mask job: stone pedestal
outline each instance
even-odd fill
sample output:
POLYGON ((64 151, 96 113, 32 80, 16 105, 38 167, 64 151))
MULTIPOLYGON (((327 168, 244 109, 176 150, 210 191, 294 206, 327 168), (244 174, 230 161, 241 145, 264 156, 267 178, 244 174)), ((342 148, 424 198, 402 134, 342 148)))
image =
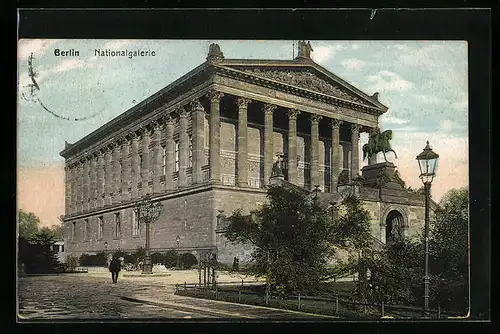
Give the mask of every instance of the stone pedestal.
POLYGON ((362 175, 364 180, 364 185, 376 185, 378 180, 382 177, 384 173, 392 180, 394 177, 395 172, 395 168, 396 168, 394 164, 390 162, 383 162, 381 163, 371 164, 363 167, 362 171, 362 175))

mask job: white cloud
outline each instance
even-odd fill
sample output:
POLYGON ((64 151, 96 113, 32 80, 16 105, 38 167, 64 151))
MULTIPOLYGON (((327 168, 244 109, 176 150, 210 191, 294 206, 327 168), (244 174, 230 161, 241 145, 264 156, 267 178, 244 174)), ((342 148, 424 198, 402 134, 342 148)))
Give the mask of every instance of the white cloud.
POLYGON ((408 120, 403 119, 391 116, 386 116, 384 115, 380 117, 380 121, 391 124, 405 124, 409 122, 408 120))
POLYGON ((39 39, 31 40, 27 40, 23 39, 18 42, 18 55, 19 59, 24 59, 28 58, 31 53, 33 53, 35 58, 43 54, 48 51, 50 47, 60 40, 53 40, 49 39, 45 40, 39 39))
POLYGON ((416 94, 415 93, 414 98, 421 102, 429 104, 442 105, 447 104, 445 103, 449 102, 444 99, 437 96, 428 95, 422 94, 416 94))
POLYGON ((334 56, 337 51, 343 50, 346 48, 344 45, 338 44, 333 44, 335 45, 313 47, 313 50, 311 54, 311 58, 316 62, 321 63, 326 61, 332 57, 334 56))
POLYGON ((342 65, 347 69, 353 69, 357 70, 362 68, 365 64, 365 62, 357 58, 349 58, 351 59, 346 59, 341 62, 342 65))
POLYGON ((441 120, 440 123, 439 131, 448 132, 450 132, 457 127, 456 123, 451 120, 445 119, 447 120, 441 120))
POLYGON ((413 87, 413 83, 402 78, 399 74, 390 71, 382 70, 384 71, 379 71, 377 75, 370 75, 365 79, 372 84, 369 90, 376 91, 407 91, 413 87))
MULTIPOLYGON (((398 155, 397 160, 392 153, 387 153, 387 159, 395 164, 406 184, 414 188, 418 188, 422 186, 421 180, 418 177, 420 173, 416 157, 424 148, 428 139, 432 150, 439 154, 438 168, 436 172, 436 177, 432 185, 432 195, 434 200, 439 201, 444 194, 451 189, 464 187, 469 185, 468 170, 469 166, 468 159, 468 139, 464 137, 453 137, 446 133, 434 132, 427 132, 405 131, 399 129, 394 132, 394 136, 391 145, 398 155)), ((378 159, 383 159, 381 154, 378 159)), ((365 160, 362 164, 366 164, 365 160)))
POLYGON ((352 50, 357 50, 361 48, 361 45, 357 44, 354 44, 350 47, 352 47, 352 50))
POLYGON ((456 110, 462 110, 460 111, 466 110, 467 112, 468 108, 468 98, 466 97, 465 96, 462 100, 454 102, 451 105, 452 108, 456 110))

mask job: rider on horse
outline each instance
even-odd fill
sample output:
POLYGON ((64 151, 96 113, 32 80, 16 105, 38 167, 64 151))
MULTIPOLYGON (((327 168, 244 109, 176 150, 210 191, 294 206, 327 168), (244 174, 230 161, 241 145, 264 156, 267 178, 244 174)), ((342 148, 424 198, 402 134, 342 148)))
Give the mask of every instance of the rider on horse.
POLYGON ((379 128, 376 126, 370 134, 369 143, 362 146, 363 152, 363 160, 367 158, 367 156, 369 160, 373 155, 375 155, 380 152, 384 153, 384 158, 387 163, 387 159, 385 153, 388 152, 393 152, 397 159, 397 154, 391 147, 389 142, 392 138, 392 130, 386 130, 381 133, 379 128))

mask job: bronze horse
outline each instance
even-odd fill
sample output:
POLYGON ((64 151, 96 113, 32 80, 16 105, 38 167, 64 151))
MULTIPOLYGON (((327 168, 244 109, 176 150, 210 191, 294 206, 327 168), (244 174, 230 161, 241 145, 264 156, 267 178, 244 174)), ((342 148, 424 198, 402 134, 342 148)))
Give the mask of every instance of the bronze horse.
POLYGON ((369 159, 375 154, 382 152, 384 156, 385 161, 388 162, 386 156, 386 152, 393 152, 397 159, 397 154, 391 147, 389 142, 392 138, 392 130, 387 130, 380 133, 378 133, 370 137, 369 142, 362 147, 363 151, 363 161, 367 158, 369 159))

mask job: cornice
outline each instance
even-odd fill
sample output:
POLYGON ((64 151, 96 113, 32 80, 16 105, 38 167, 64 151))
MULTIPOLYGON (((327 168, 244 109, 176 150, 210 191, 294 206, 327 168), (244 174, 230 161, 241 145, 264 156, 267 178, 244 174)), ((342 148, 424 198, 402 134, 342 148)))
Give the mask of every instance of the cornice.
POLYGON ((239 70, 219 65, 214 65, 216 69, 216 73, 222 76, 233 78, 236 78, 245 82, 252 83, 261 86, 296 95, 331 104, 336 106, 349 108, 355 110, 378 116, 382 115, 387 110, 383 110, 380 108, 374 107, 325 94, 304 88, 292 85, 271 79, 258 76, 239 70))

